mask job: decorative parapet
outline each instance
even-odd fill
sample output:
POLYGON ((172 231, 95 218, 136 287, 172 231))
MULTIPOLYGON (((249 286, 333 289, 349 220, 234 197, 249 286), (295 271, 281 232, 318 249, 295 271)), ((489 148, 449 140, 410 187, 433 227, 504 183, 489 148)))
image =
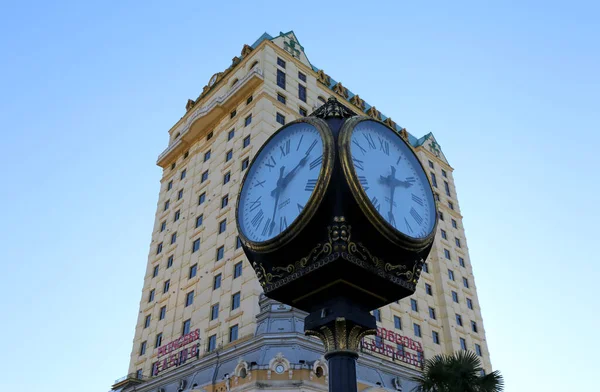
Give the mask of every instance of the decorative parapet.
POLYGON ((389 117, 383 122, 387 125, 394 130, 396 130, 396 123, 389 117))
POLYGON ((245 44, 242 49, 241 54, 242 58, 244 58, 248 55, 253 51, 253 48, 250 46, 246 44, 245 44))
POLYGON ((358 94, 356 94, 349 100, 350 102, 351 103, 358 107, 362 110, 364 111, 365 107, 365 103, 364 100, 361 99, 358 94))
POLYGON ((196 102, 194 100, 188 99, 186 105, 186 113, 191 109, 194 107, 196 102))
POLYGON ((341 82, 338 82, 337 84, 332 87, 333 91, 337 93, 347 99, 349 96, 348 90, 343 86, 341 82))
MULTIPOLYGON (((400 136, 407 142, 409 142, 408 133, 406 129, 407 128, 402 128, 400 132, 400 136)), ((409 143, 411 146, 411 147, 413 146, 409 143)))
POLYGON ((319 70, 317 73, 317 79, 320 83, 324 84, 327 88, 329 88, 330 82, 330 78, 323 70, 319 70))
POLYGON ((381 113, 374 107, 376 106, 372 106, 366 113, 366 114, 375 119, 381 121, 381 113))

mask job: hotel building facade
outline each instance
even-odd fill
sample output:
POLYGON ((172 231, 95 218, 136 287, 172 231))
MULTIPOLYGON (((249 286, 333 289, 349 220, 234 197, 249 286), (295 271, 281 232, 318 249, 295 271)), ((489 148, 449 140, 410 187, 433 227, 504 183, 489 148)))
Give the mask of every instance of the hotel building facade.
POLYGON ((273 37, 265 33, 252 45, 244 45, 239 56, 234 57, 230 67, 211 76, 198 98, 187 102, 185 115, 170 129, 168 145, 156 162, 162 169, 159 197, 128 373, 112 385, 115 391, 252 391, 263 389, 282 391, 327 391, 327 366, 320 341, 303 335, 304 312, 265 298, 261 287, 243 252, 236 232, 235 207, 243 175, 254 155, 269 136, 285 123, 306 116, 333 96, 353 111, 380 120, 396 130, 413 148, 430 177, 440 215, 435 242, 414 295, 374 311, 378 327, 378 336, 364 339, 357 367, 359 391, 408 391, 416 384, 410 379, 419 373, 424 359, 465 349, 480 354, 486 373, 492 370, 479 303, 451 167, 432 133, 419 138, 412 135, 309 61, 295 34, 290 32, 273 37))

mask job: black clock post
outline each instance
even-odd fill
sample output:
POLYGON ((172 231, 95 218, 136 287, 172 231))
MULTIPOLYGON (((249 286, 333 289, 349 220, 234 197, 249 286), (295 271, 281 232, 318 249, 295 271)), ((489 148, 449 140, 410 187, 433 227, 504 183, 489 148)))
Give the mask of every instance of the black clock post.
MULTIPOLYGON (((281 128, 261 147, 244 178, 236 211, 238 229, 244 250, 267 296, 310 313, 305 320, 305 333, 320 339, 324 343, 325 357, 329 363, 329 391, 334 392, 357 392, 356 363, 362 338, 376 333, 376 322, 370 311, 413 294, 425 260, 430 252, 437 223, 437 209, 431 188, 424 170, 412 149, 397 131, 369 117, 357 116, 333 97, 307 118, 300 119, 281 128), (274 237, 258 242, 246 228, 251 218, 245 215, 251 208, 244 198, 252 186, 247 179, 257 161, 261 163, 263 148, 274 140, 280 143, 285 132, 289 132, 298 124, 318 130, 323 144, 323 155, 318 178, 305 187, 312 194, 295 220, 277 229, 274 237), (363 161, 352 155, 353 133, 371 131, 380 136, 379 145, 365 136, 367 146, 381 148, 381 153, 391 154, 388 143, 395 144, 399 162, 404 159, 403 165, 383 165, 373 181, 381 179, 389 189, 389 210, 384 211, 374 198, 367 195, 366 177, 356 173, 363 168, 363 161), (405 211, 411 221, 405 220, 408 233, 396 228, 393 211, 405 211), (402 198, 401 192, 416 188, 420 183, 420 194, 402 198), (422 206, 420 215, 409 202, 422 206)), ((278 181, 273 196, 278 207, 280 184, 287 185, 286 181, 278 181)), ((279 178, 284 180, 290 177, 282 164, 279 178)), ((293 176, 304 169, 301 161, 294 169, 293 176)))

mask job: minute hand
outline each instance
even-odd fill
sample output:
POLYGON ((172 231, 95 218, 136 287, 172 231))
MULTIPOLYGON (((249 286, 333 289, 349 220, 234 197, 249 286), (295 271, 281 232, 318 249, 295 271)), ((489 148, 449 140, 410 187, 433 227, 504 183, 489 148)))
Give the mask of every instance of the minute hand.
POLYGON ((295 167, 283 178, 282 183, 282 187, 286 187, 298 170, 305 165, 309 155, 305 155, 295 167))

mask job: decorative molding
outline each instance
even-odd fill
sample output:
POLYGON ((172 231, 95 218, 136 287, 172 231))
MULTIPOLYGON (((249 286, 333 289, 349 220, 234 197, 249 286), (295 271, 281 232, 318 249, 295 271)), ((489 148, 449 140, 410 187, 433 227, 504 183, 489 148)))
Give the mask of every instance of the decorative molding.
POLYGON ((381 113, 377 110, 375 106, 373 106, 367 110, 366 114, 375 119, 381 121, 381 113))
POLYGON ((241 55, 243 58, 250 54, 254 49, 250 46, 246 44, 245 43, 241 52, 241 55))
POLYGON ((323 343, 325 347, 325 352, 328 353, 335 351, 349 351, 358 352, 361 340, 366 336, 376 334, 376 329, 369 329, 353 323, 348 323, 344 317, 337 317, 333 326, 322 326, 319 331, 309 330, 306 331, 306 335, 318 337, 323 343))
POLYGON ((400 136, 408 143, 411 148, 412 148, 412 146, 409 142, 408 137, 408 133, 406 129, 407 128, 402 128, 400 132, 400 136))
POLYGON ((317 79, 320 83, 324 84, 328 89, 329 87, 331 78, 322 70, 319 70, 317 73, 317 79))
POLYGON ((396 129, 396 123, 390 118, 392 117, 388 117, 384 122, 384 123, 395 131, 396 129))
POLYGON ((338 82, 337 84, 332 87, 333 91, 337 93, 347 99, 349 96, 348 89, 343 86, 341 82, 338 82))
POLYGON ((194 100, 188 99, 186 105, 186 112, 187 112, 194 107, 196 102, 194 100))
POLYGON ((316 117, 320 118, 325 119, 332 117, 343 118, 349 118, 355 115, 352 111, 338 101, 335 97, 331 96, 324 105, 322 105, 312 113, 309 115, 312 117, 316 117))
POLYGON ((358 94, 356 94, 349 100, 350 102, 351 103, 358 107, 362 110, 364 111, 365 107, 365 103, 364 100, 361 99, 358 94))

